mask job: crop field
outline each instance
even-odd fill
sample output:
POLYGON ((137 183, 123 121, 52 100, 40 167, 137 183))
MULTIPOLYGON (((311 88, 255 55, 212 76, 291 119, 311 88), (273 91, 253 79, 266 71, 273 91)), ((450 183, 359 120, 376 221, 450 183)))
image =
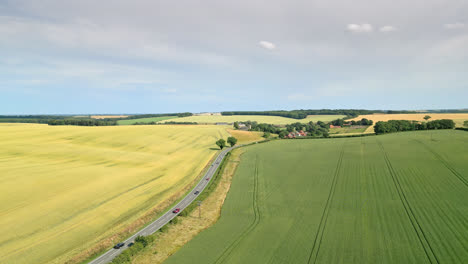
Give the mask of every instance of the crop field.
MULTIPOLYGON (((457 127, 463 127, 463 122, 468 119, 468 113, 430 113, 424 114, 383 114, 361 115, 351 120, 356 120, 354 121, 360 120, 364 118, 374 121, 374 124, 379 121, 400 120, 406 120, 425 121, 424 118, 427 115, 431 116, 431 120, 430 118, 429 121, 433 120, 444 119, 451 119, 455 122, 457 127)), ((366 130, 366 132, 374 132, 373 125, 366 130)))
POLYGON ((227 132, 237 139, 237 144, 244 144, 263 140, 265 139, 261 136, 264 134, 263 132, 249 131, 236 130, 232 129, 227 129, 227 132))
POLYGON ((159 122, 171 119, 179 118, 176 116, 164 116, 162 117, 156 117, 142 118, 136 119, 118 120, 117 123, 119 125, 133 125, 133 124, 138 122, 142 123, 159 122))
POLYGON ((166 204, 168 199, 179 193, 192 184, 208 162, 217 153, 214 143, 216 139, 229 136, 224 127, 212 126, 125 126, 99 127, 51 126, 34 124, 0 124, 0 264, 66 263, 71 257, 105 241, 111 236, 132 224, 147 212, 166 204))
POLYGON ((297 122, 306 123, 311 121, 315 122, 319 121, 327 122, 336 119, 343 118, 343 115, 319 115, 309 116, 304 119, 295 119, 276 116, 249 115, 242 115, 224 116, 218 115, 216 116, 194 116, 178 118, 177 121, 180 122, 188 122, 207 123, 212 124, 221 122, 232 123, 236 121, 256 121, 259 123, 264 123, 281 125, 293 123, 297 122))
POLYGON ((247 147, 234 177, 219 220, 214 226, 202 232, 168 259, 167 263, 388 263, 468 263, 468 132, 443 130, 397 133, 388 135, 353 138, 306 140, 281 140, 247 147))

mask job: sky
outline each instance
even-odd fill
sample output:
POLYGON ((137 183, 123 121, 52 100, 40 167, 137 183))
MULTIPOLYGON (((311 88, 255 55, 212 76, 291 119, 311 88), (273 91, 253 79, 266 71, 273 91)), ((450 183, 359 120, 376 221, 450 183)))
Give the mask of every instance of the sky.
POLYGON ((467 108, 468 84, 468 0, 307 0, 233 0, 175 1, 151 0, 0 0, 0 114, 49 114, 132 113, 211 112, 237 110, 344 109, 444 109, 467 108))

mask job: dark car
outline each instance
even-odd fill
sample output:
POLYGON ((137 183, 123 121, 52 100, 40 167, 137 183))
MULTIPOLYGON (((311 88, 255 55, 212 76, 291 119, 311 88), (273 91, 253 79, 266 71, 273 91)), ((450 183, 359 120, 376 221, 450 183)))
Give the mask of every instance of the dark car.
POLYGON ((211 179, 210 178, 206 178, 207 181, 211 179))
POLYGON ((180 212, 180 208, 177 208, 171 212, 176 213, 180 212))
POLYGON ((132 242, 128 244, 128 247, 130 247, 134 245, 134 243, 132 242))
POLYGON ((195 195, 199 194, 199 191, 195 191, 194 194, 195 195))
POLYGON ((114 249, 118 249, 124 246, 126 244, 124 243, 119 243, 115 245, 114 248, 114 249))

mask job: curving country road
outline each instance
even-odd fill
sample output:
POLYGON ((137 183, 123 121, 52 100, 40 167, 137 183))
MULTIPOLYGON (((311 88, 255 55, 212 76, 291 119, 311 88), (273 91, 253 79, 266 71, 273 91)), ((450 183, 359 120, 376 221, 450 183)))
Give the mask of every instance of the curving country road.
POLYGON ((141 236, 146 236, 154 233, 174 218, 196 199, 199 195, 205 188, 211 180, 222 161, 227 153, 234 148, 241 147, 241 145, 228 148, 224 149, 217 157, 212 164, 204 176, 192 191, 188 194, 178 203, 159 218, 130 237, 123 241, 125 245, 119 249, 111 249, 89 263, 90 264, 102 264, 111 262, 114 258, 127 248, 127 246, 129 243, 134 241, 136 237, 141 236), (180 212, 176 214, 171 212, 176 208, 180 208, 180 212), (193 194, 197 191, 199 191, 198 195, 193 194))

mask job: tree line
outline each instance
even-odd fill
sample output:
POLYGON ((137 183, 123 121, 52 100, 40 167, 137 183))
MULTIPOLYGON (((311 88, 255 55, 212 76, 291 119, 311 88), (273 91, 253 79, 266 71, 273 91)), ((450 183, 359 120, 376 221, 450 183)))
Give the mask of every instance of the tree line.
POLYGON ((454 129, 455 125, 454 121, 449 119, 442 119, 440 120, 435 120, 427 122, 423 122, 404 120, 398 120, 380 121, 375 124, 374 129, 375 133, 378 134, 390 133, 402 131, 428 130, 437 129, 454 129))
POLYGON ((277 116, 286 117, 296 119, 303 119, 310 115, 344 115, 348 118, 356 117, 359 115, 364 115, 378 113, 386 113, 390 114, 403 113, 417 113, 413 111, 397 111, 391 110, 387 111, 379 110, 350 109, 328 109, 308 110, 304 110, 292 110, 288 111, 284 110, 264 111, 229 111, 221 112, 222 115, 230 116, 231 115, 254 115, 277 116))
POLYGON ((52 126, 59 125, 65 125, 86 126, 113 126, 117 125, 117 121, 113 120, 109 120, 109 121, 105 120, 91 119, 66 119, 58 120, 52 119, 54 120, 48 120, 47 124, 52 126))
POLYGON ((342 126, 346 123, 350 123, 350 125, 359 125, 366 126, 373 125, 373 121, 371 120, 365 119, 367 118, 362 118, 361 120, 355 121, 347 121, 343 119, 337 119, 330 122, 331 125, 338 126, 342 126))

